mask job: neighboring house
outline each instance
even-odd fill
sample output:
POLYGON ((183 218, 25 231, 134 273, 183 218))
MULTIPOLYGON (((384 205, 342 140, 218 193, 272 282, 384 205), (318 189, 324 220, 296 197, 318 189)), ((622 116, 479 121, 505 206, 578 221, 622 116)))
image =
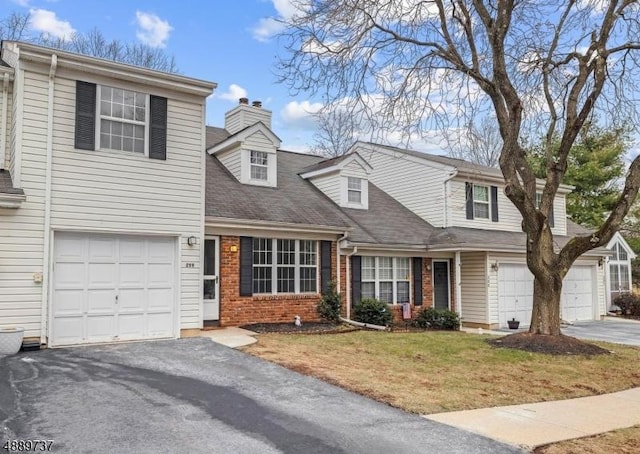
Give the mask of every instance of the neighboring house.
POLYGON ((213 83, 17 42, 3 41, 1 50, 0 83, 0 241, 0 326, 25 326, 25 339, 52 346, 136 339, 179 337, 182 330, 202 327, 202 265, 204 226, 204 189, 205 101, 215 87, 213 83))
MULTIPOLYGON (((490 327, 506 327, 508 319, 517 318, 525 327, 530 324, 533 295, 533 277, 526 266, 525 235, 521 230, 521 215, 503 193, 504 181, 500 170, 442 156, 438 156, 392 147, 360 142, 351 148, 372 166, 370 181, 441 231, 428 239, 427 251, 441 254, 446 264, 455 270, 455 293, 459 297, 461 318, 467 326, 490 327)), ((603 247, 582 255, 568 272, 564 282, 561 304, 561 317, 567 321, 596 319, 606 313, 605 278, 605 260, 609 253, 603 247)), ((562 246, 575 233, 587 233, 584 229, 568 220, 566 216, 565 199, 572 187, 561 185, 556 196, 550 221, 557 247, 562 246)))
POLYGON ((611 306, 619 295, 631 292, 632 288, 632 269, 631 262, 637 256, 621 234, 617 232, 607 245, 607 249, 611 251, 611 255, 608 262, 607 295, 607 307, 611 306))

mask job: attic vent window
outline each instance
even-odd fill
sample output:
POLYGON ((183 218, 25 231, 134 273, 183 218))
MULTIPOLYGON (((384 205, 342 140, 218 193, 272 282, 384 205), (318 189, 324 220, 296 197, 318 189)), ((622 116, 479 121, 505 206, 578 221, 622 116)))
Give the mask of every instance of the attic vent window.
POLYGON ((353 177, 348 177, 348 203, 362 204, 362 179, 353 177))
POLYGON ((268 154, 265 152, 251 150, 251 179, 253 180, 268 181, 268 154))

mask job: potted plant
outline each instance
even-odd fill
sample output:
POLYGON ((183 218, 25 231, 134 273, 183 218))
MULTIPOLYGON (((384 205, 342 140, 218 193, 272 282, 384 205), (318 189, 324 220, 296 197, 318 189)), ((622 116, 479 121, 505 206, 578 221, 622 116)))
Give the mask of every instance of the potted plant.
POLYGON ((16 354, 20 350, 22 343, 24 332, 24 328, 18 327, 9 327, 5 328, 0 328, 0 357, 10 355, 16 354))
POLYGON ((511 319, 513 320, 508 320, 508 325, 509 329, 517 329, 519 328, 519 324, 520 322, 514 318, 511 319))

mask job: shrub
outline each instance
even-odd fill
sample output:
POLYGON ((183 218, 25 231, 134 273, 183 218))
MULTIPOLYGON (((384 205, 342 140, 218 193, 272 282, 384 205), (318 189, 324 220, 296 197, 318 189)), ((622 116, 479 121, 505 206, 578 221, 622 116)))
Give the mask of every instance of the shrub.
POLYGON ((446 309, 425 308, 419 312, 414 321, 414 326, 424 329, 457 330, 460 328, 460 320, 458 315, 456 312, 446 309))
POLYGON ((614 303, 616 305, 621 309, 623 315, 640 316, 640 297, 629 293, 623 294, 615 298, 614 303))
POLYGON ((365 298, 355 305, 354 310, 354 320, 364 323, 384 326, 392 325, 393 315, 389 309, 387 303, 375 299, 365 298))
POLYGON ((337 322, 340 320, 341 312, 341 301, 340 294, 337 293, 336 288, 336 283, 333 281, 329 281, 327 290, 323 292, 322 297, 318 303, 317 308, 317 312, 322 319, 332 322, 337 322))

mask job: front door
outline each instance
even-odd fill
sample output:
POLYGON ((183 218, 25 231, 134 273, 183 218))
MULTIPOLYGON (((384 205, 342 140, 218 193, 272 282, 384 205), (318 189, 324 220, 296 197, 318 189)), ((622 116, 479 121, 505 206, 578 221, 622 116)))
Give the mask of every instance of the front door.
POLYGON ((449 281, 449 261, 433 261, 433 283, 434 305, 436 309, 449 309, 449 294, 450 290, 449 281))
POLYGON ((219 321, 219 237, 208 237, 205 239, 204 257, 203 308, 203 319, 206 321, 219 321))

